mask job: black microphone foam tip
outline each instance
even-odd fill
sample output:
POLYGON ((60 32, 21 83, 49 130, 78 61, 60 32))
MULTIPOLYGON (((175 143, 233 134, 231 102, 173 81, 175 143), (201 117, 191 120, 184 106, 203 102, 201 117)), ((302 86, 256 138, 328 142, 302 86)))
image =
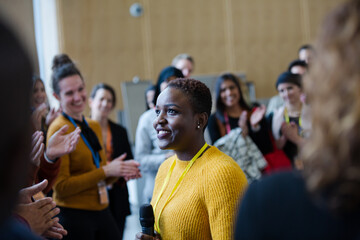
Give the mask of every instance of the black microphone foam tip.
POLYGON ((151 204, 143 204, 140 208, 139 213, 140 216, 140 220, 141 226, 146 227, 152 227, 154 224, 154 216, 153 209, 151 204))

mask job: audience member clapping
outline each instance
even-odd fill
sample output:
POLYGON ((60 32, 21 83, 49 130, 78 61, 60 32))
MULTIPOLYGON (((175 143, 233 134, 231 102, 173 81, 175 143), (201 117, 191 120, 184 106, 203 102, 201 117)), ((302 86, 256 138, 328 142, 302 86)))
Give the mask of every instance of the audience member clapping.
POLYGON ((276 174, 250 186, 241 204, 236 229, 236 239, 358 239, 360 235, 359 225, 360 221, 360 176, 359 171, 360 117, 359 113, 360 97, 359 93, 360 85, 360 1, 354 0, 342 4, 328 15, 321 29, 316 46, 317 54, 311 65, 309 76, 305 77, 305 88, 312 110, 312 120, 313 128, 312 133, 301 152, 301 158, 304 162, 304 169, 302 173, 294 172, 276 174))

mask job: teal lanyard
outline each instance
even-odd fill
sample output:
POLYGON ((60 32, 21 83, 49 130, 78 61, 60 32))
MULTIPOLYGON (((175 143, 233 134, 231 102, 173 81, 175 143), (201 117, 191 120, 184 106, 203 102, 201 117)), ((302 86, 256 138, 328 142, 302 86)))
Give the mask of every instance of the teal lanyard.
MULTIPOLYGON (((100 166, 100 157, 98 152, 95 152, 91 146, 88 141, 83 134, 82 132, 81 134, 80 134, 84 142, 90 151, 91 151, 93 158, 94 163, 97 168, 101 167, 100 166)), ((72 117, 63 112, 63 116, 69 120, 75 127, 76 129, 77 125, 72 117)), ((83 116, 83 120, 88 127, 89 127, 88 123, 87 122, 83 116)))

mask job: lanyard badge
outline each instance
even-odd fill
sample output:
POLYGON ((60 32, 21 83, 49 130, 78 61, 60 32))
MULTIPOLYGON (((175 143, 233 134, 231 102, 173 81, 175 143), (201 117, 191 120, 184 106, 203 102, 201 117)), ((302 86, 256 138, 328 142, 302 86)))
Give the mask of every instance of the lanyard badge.
MULTIPOLYGON (((98 183, 98 191, 100 204, 107 204, 109 203, 109 199, 105 181, 103 180, 99 182, 98 183)), ((100 166, 100 157, 99 153, 94 151, 91 146, 90 144, 83 134, 84 133, 80 133, 81 137, 88 148, 91 151, 93 158, 94 163, 97 168, 101 167, 100 166)), ((64 113, 63 112, 63 116, 67 118, 75 127, 76 129, 77 125, 73 118, 64 113)), ((83 120, 87 126, 89 126, 87 122, 83 116, 83 120)))

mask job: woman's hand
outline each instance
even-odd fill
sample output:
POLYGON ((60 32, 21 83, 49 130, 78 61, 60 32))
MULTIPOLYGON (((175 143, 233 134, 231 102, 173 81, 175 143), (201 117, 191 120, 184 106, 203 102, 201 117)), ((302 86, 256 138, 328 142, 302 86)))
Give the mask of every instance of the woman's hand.
POLYGON ((47 105, 44 103, 40 105, 33 111, 33 112, 31 117, 33 125, 35 128, 35 130, 41 130, 41 122, 42 118, 46 116, 47 109, 47 105))
POLYGON ((46 151, 46 155, 50 160, 54 160, 62 156, 70 153, 76 149, 76 146, 80 138, 80 134, 81 130, 78 126, 72 133, 66 134, 68 127, 69 126, 65 125, 52 135, 48 142, 46 151))
POLYGON ((31 197, 44 190, 48 183, 47 180, 43 180, 43 181, 30 187, 25 188, 20 190, 18 200, 18 205, 15 211, 16 213, 26 219, 30 226, 32 230, 36 233, 40 235, 48 231, 53 227, 58 227, 58 223, 59 219, 53 217, 58 214, 60 210, 56 206, 55 202, 50 198, 44 198, 33 202, 31 197))
POLYGON ((161 236, 157 233, 155 231, 155 236, 153 236, 147 235, 141 232, 138 232, 135 237, 135 240, 161 240, 161 236))
POLYGON ((44 151, 44 145, 43 141, 44 141, 43 133, 40 131, 36 131, 32 136, 32 149, 30 157, 31 157, 31 161, 34 165, 39 166, 40 164, 40 158, 44 151))
POLYGON ((57 239, 62 239, 64 235, 65 237, 67 234, 67 232, 64 228, 60 223, 55 223, 54 225, 45 231, 42 235, 43 237, 57 239))
POLYGON ((250 120, 251 127, 254 129, 257 129, 259 126, 260 121, 263 119, 266 112, 266 107, 264 105, 260 105, 262 106, 257 107, 251 115, 250 120))
POLYGON ((288 140, 298 145, 300 145, 302 141, 302 139, 300 135, 299 137, 298 130, 298 126, 293 122, 289 123, 283 123, 281 127, 281 131, 283 135, 288 140))
POLYGON ((60 218, 54 217, 61 211, 56 206, 55 202, 50 198, 46 197, 46 198, 41 199, 31 203, 25 204, 19 204, 16 208, 15 212, 26 220, 29 223, 31 230, 40 235, 41 235, 58 222, 60 218))
POLYGON ((48 184, 48 180, 44 180, 41 182, 26 188, 24 188, 19 191, 18 198, 18 203, 23 204, 33 203, 32 202, 32 197, 45 189, 48 184))
POLYGON ((238 122, 238 126, 242 129, 242 133, 241 133, 243 137, 246 137, 248 134, 247 117, 247 111, 243 111, 241 114, 238 122))
POLYGON ((119 157, 115 159, 105 166, 103 166, 103 167, 106 177, 124 177, 126 181, 127 180, 134 179, 141 177, 141 174, 139 168, 140 164, 134 160, 130 160, 124 161, 126 157, 126 152, 119 157))
POLYGON ((52 121, 60 115, 62 111, 62 109, 60 108, 57 110, 54 109, 56 108, 51 108, 50 112, 47 114, 45 123, 48 127, 52 122, 52 121))

